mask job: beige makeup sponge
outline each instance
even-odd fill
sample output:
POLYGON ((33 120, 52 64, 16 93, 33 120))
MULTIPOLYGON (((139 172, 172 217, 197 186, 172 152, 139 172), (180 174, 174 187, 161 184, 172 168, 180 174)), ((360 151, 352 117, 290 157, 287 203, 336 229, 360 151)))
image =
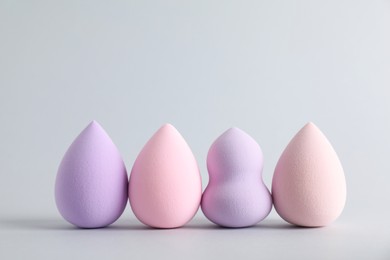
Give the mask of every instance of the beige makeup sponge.
POLYGON ((278 213, 283 219, 292 224, 309 227, 316 227, 328 225, 336 219, 341 213, 344 207, 346 200, 346 184, 343 169, 338 157, 332 146, 319 128, 312 123, 308 123, 295 135, 283 152, 276 166, 272 182, 272 195, 275 208, 278 213))

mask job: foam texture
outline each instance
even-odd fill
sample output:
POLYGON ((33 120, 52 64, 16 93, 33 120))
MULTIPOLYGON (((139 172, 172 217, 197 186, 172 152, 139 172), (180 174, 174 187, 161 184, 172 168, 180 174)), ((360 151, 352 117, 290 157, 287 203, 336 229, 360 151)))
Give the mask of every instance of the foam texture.
POLYGON ((114 222, 120 217, 124 210, 127 202, 127 191, 128 181, 125 166, 116 147, 102 127, 94 120, 84 129, 71 145, 64 156, 58 170, 55 186, 55 200, 60 214, 69 222, 79 227, 86 228, 97 228, 106 226, 114 222))
POLYGON ((153 135, 140 152, 135 162, 131 172, 129 184, 129 198, 132 209, 137 218, 143 223, 149 226, 157 228, 174 228, 182 226, 192 219, 199 207, 202 193, 201 180, 198 166, 194 156, 188 145, 178 131, 171 124, 165 124, 153 135))
POLYGON ((337 155, 332 146, 322 132, 312 123, 308 123, 298 132, 285 149, 280 158, 275 169, 272 184, 272 194, 275 208, 278 213, 283 219, 292 224, 309 227, 316 227, 328 225, 336 219, 341 213, 344 207, 346 199, 346 184, 343 169, 337 155))
POLYGON ((204 192, 202 198, 202 211, 209 220, 221 226, 228 227, 245 227, 254 225, 265 218, 271 210, 272 206, 272 199, 269 191, 263 182, 262 178, 263 160, 263 155, 260 147, 253 138, 243 131, 237 128, 231 128, 222 134, 210 147, 207 158, 207 166, 209 174, 209 183, 204 192))

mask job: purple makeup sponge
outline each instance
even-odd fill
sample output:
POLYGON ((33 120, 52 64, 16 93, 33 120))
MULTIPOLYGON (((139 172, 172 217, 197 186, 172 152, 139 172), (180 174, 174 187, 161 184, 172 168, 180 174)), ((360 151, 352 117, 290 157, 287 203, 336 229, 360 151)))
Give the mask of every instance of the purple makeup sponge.
POLYGON ((263 156, 261 149, 253 138, 243 131, 237 128, 231 128, 221 135, 210 147, 207 158, 207 166, 209 174, 209 183, 204 192, 202 198, 201 207, 203 212, 208 219, 216 224, 226 227, 245 227, 254 225, 265 218, 270 212, 272 208, 272 199, 269 191, 262 180, 263 156))
POLYGON ((100 125, 94 120, 84 129, 71 145, 64 156, 58 170, 55 186, 55 199, 58 210, 65 220, 76 226, 83 228, 97 228, 109 225, 116 221, 124 211, 127 202, 128 192, 128 181, 126 169, 118 150, 108 135, 100 125))

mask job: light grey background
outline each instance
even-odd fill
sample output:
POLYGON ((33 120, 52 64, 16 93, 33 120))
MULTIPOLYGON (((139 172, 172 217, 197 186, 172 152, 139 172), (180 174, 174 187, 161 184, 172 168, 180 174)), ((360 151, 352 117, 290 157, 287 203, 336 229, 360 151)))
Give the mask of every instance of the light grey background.
POLYGON ((390 187, 390 119, 390 1, 169 1, 0 1, 0 259, 110 259, 171 258, 192 259, 211 258, 296 259, 390 259, 390 187), (251 229, 219 229, 210 224, 200 212, 192 222, 182 229, 166 230, 145 229, 135 218, 128 207, 119 222, 106 229, 78 231, 65 222, 57 212, 53 196, 54 181, 58 165, 66 149, 82 129, 94 118, 101 123, 121 151, 129 172, 139 151, 151 135, 165 122, 171 122, 187 140, 199 162, 204 186, 208 182, 205 160, 209 146, 216 137, 231 126, 238 126, 259 141, 265 155, 264 181, 270 187, 274 167, 282 151, 294 134, 308 121, 314 121, 331 141, 344 166, 348 188, 348 200, 343 215, 331 226, 319 229, 298 229, 285 224, 273 211, 267 220, 251 229))

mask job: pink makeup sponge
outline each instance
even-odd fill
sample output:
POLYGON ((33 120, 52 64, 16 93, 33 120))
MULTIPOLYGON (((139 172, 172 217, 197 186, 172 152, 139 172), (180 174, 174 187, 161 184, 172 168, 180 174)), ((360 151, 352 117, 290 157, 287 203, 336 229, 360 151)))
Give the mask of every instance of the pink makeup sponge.
POLYGON ((272 199, 269 191, 263 182, 262 178, 263 162, 263 154, 260 147, 253 138, 243 131, 237 128, 231 128, 218 137, 210 147, 207 158, 207 166, 210 178, 209 183, 203 194, 201 206, 203 212, 208 219, 217 224, 226 227, 245 227, 254 225, 265 218, 270 213, 272 206, 272 199))
POLYGON ((283 219, 292 224, 309 227, 316 227, 328 225, 336 219, 341 213, 344 207, 346 199, 346 184, 342 166, 335 151, 323 133, 312 123, 308 123, 293 138, 285 149, 280 158, 275 169, 272 184, 272 193, 274 205, 277 212, 283 219))
POLYGON ((132 209, 137 218, 143 223, 152 227, 161 228, 173 228, 182 226, 192 219, 199 207, 200 203, 202 190, 201 185, 201 179, 197 163, 188 145, 178 131, 171 124, 164 124, 152 137, 142 149, 135 162, 131 172, 129 184, 129 198, 132 209))
POLYGON ((125 166, 117 149, 107 134, 97 122, 93 121, 84 129, 71 145, 64 156, 58 170, 55 186, 55 200, 60 214, 69 222, 79 227, 86 228, 97 228, 106 226, 112 223, 118 219, 124 211, 127 201, 127 195, 128 181, 125 166))

